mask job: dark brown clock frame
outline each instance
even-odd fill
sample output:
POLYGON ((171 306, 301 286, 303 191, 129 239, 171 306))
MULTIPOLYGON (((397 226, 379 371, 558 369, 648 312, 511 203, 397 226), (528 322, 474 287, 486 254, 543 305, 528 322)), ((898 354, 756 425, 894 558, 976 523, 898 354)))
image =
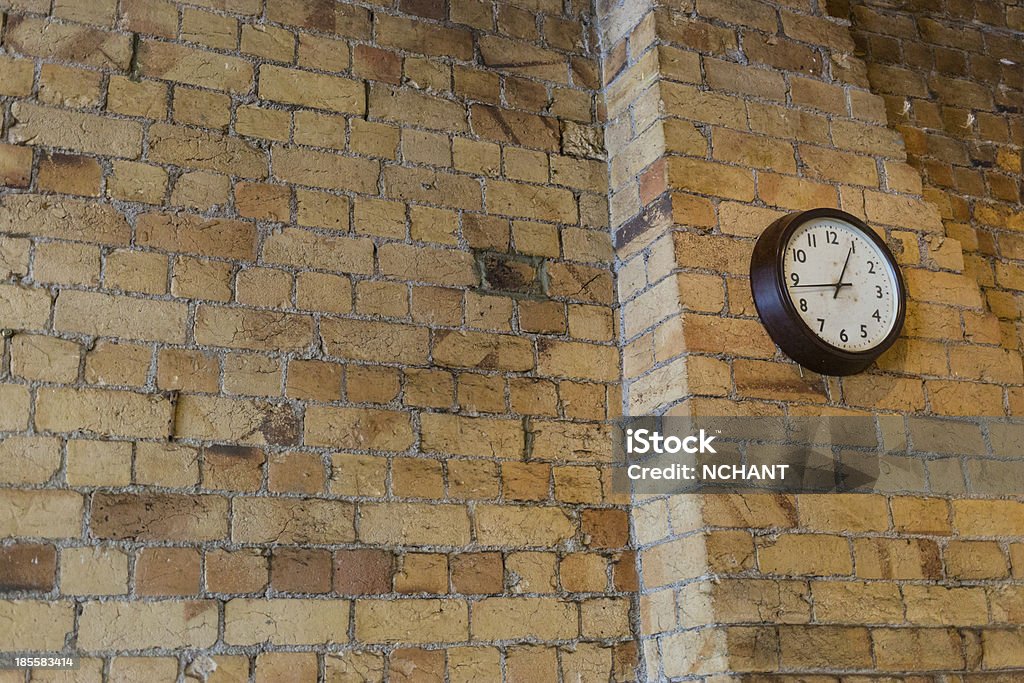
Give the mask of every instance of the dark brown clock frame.
POLYGON ((841 376, 856 374, 866 369, 895 342, 902 330, 906 313, 906 290, 899 266, 883 240, 859 218, 837 209, 820 208, 788 214, 772 223, 759 237, 753 251, 750 268, 751 289, 756 309, 771 338, 788 356, 803 366, 819 374, 841 376), (822 340, 804 323, 789 296, 784 277, 785 248, 792 234, 804 223, 817 218, 832 218, 849 223, 863 232, 866 238, 872 241, 889 261, 895 275, 896 286, 895 297, 898 308, 893 326, 889 333, 877 346, 865 351, 851 352, 833 346, 822 340))

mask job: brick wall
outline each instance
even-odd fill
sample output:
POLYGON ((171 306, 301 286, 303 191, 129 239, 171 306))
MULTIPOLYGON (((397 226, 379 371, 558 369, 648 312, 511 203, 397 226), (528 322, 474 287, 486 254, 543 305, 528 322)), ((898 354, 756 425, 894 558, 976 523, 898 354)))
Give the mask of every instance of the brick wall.
MULTIPOLYGON (((1020 415, 1023 371, 1016 336, 986 305, 972 264, 924 187, 900 131, 889 125, 885 100, 876 93, 847 22, 828 15, 815 2, 698 1, 650 5, 622 3, 607 9, 604 30, 612 227, 616 234, 625 409, 632 414, 699 415, 846 415, 868 410, 891 414, 905 434, 904 416, 1020 415), (903 337, 869 372, 839 380, 802 370, 780 354, 755 316, 746 275, 753 242, 764 227, 787 212, 819 206, 836 206, 864 218, 883 233, 901 263, 909 288, 908 320, 903 337)), ((640 562, 640 625, 643 677, 652 680, 760 672, 789 672, 772 680, 836 680, 840 672, 905 676, 1016 669, 1024 666, 1020 571, 1024 510, 1022 502, 972 499, 959 471, 946 489, 929 487, 946 463, 887 456, 875 495, 634 496, 632 521, 640 562)), ((955 421, 926 423, 947 434, 947 446, 971 428, 955 421)), ((1014 297, 1003 285, 997 296, 1014 297)))
MULTIPOLYGON (((788 672, 783 678, 985 672, 1009 681, 1024 667, 1024 503, 948 493, 835 496, 632 497, 611 489, 609 419, 627 413, 840 415, 876 409, 899 418, 1021 414, 1024 408, 1013 254, 1015 219, 996 224, 997 260, 951 211, 967 194, 922 179, 915 132, 894 124, 874 63, 855 54, 865 32, 810 1, 698 0, 597 2, 597 8, 562 0, 386 0, 345 4, 327 0, 1 0, 0 106, 4 109, 0 153, 0 455, 0 650, 68 651, 86 657, 72 680, 411 680, 602 681, 788 672), (840 380, 801 372, 777 351, 755 317, 745 273, 759 229, 789 210, 838 205, 882 229, 904 268, 912 296, 905 335, 870 373, 840 380)), ((1012 178, 1020 115, 1002 100, 974 113, 980 135, 991 137, 999 113, 1009 131, 982 177, 1012 178)), ((1009 217, 1020 202, 994 192, 966 203, 1009 217)), ((1006 67, 1010 97, 1021 71, 1006 67)), ((1008 31, 975 28, 987 41, 1008 31)), ((1007 28, 1019 9, 1004 5, 1007 28)))
POLYGON ((852 19, 853 38, 866 64, 871 88, 883 96, 889 125, 901 132, 907 144, 908 162, 920 172, 926 197, 940 209, 946 234, 963 245, 965 269, 981 286, 987 309, 998 315, 1001 344, 1009 349, 1020 349, 1024 335, 1021 319, 1024 308, 1024 245, 1020 235, 1024 218, 1021 209, 1021 158, 1024 145, 1024 6, 1007 0, 998 2, 882 3, 867 2, 833 3, 831 12, 852 19))
POLYGON ((0 147, 0 324, 2 339, 0 519, 0 650, 76 651, 85 657, 75 681, 169 681, 184 677, 214 681, 531 680, 630 678, 635 656, 628 623, 636 566, 628 549, 627 498, 611 493, 605 420, 619 412, 619 364, 599 101, 599 65, 589 7, 557 0, 337 3, 332 0, 4 0, 0 88, 4 142, 0 147))

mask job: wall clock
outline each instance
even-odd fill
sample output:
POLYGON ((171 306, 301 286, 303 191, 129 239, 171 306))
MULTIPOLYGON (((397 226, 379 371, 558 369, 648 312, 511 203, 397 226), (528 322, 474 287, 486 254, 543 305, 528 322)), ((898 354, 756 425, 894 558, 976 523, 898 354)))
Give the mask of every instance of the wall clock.
POLYGON ((751 287, 756 308, 771 338, 791 358, 810 370, 827 375, 848 375, 861 372, 890 347, 899 335, 905 318, 906 292, 898 265, 883 241, 861 219, 840 210, 821 208, 791 214, 777 220, 762 233, 755 246, 751 261, 751 287))

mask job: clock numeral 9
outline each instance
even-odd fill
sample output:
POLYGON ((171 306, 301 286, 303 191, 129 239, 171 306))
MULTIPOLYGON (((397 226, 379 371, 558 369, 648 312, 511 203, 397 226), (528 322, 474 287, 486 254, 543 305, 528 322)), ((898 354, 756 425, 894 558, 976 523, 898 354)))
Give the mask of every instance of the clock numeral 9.
POLYGON ((790 278, 794 286, 795 285, 799 284, 800 279, 798 274, 794 272, 790 274, 790 278))

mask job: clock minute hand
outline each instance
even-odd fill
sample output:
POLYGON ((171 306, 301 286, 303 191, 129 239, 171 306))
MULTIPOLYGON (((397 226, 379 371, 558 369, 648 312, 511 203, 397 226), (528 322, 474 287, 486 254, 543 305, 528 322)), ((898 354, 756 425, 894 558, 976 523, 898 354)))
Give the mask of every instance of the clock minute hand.
MULTIPOLYGON (((835 287, 837 283, 816 283, 814 284, 799 284, 791 285, 790 288, 807 287, 835 287)), ((838 284, 844 286, 848 286, 853 284, 851 283, 843 282, 838 284)))
POLYGON ((835 292, 833 298, 836 299, 841 288, 845 284, 850 284, 848 283, 843 283, 842 281, 849 263, 853 250, 853 245, 852 242, 846 258, 843 268, 837 281, 835 284, 835 292))

